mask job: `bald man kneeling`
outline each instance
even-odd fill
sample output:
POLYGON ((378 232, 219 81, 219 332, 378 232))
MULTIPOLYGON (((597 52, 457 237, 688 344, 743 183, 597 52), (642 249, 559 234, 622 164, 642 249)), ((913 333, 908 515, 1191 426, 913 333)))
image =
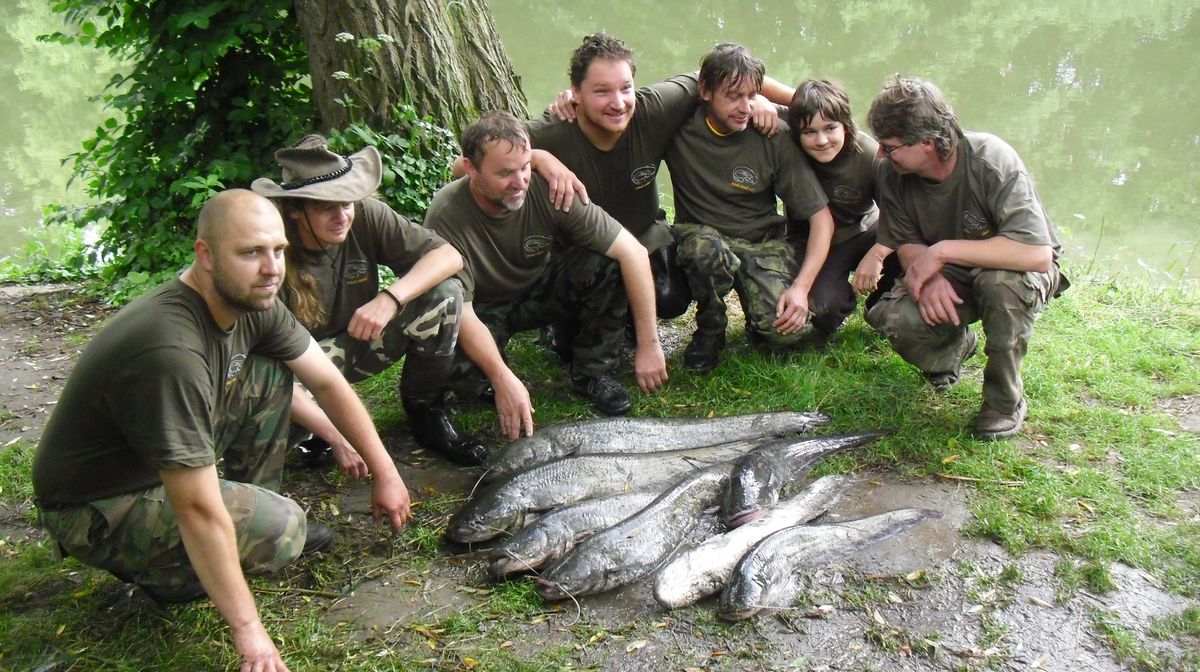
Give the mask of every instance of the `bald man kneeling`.
POLYGON ((305 330, 276 297, 284 276, 283 251, 287 244, 281 217, 272 203, 248 190, 228 190, 210 198, 200 213, 193 263, 181 274, 126 306, 96 335, 71 374, 38 447, 33 466, 33 484, 42 524, 64 553, 135 584, 159 602, 187 602, 209 596, 229 626, 244 669, 279 671, 288 669, 260 619, 244 573, 272 572, 331 541, 332 533, 322 525, 307 522, 301 506, 278 494, 287 439, 293 377, 303 383, 366 463, 373 477, 371 501, 377 524, 384 517, 395 532, 408 520, 409 494, 359 398, 305 330))

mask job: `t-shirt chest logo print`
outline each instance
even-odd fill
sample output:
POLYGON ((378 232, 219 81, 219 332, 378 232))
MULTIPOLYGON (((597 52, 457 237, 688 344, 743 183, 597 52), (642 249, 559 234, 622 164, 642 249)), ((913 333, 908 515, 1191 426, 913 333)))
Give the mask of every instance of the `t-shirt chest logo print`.
POLYGON ((363 282, 367 280, 368 272, 368 264, 366 260, 358 259, 348 260, 345 268, 344 279, 347 284, 355 284, 363 282))
POLYGON ((733 168, 730 174, 731 181, 729 186, 744 191, 754 191, 759 182, 759 178, 754 170, 747 166, 741 165, 733 168))
POLYGON ((232 357, 229 364, 226 375, 226 384, 232 383, 236 378, 242 369, 246 359, 246 354, 237 354, 232 357))
POLYGON ((834 201, 845 203, 855 203, 862 200, 862 192, 856 187, 848 185, 837 185, 832 189, 831 196, 834 201))
POLYGON ((631 181, 636 190, 644 188, 652 183, 657 173, 657 166, 653 165, 646 165, 634 169, 631 174, 631 181))
POLYGON ((988 236, 991 232, 991 228, 987 219, 975 213, 968 210, 964 210, 962 216, 962 224, 964 232, 970 236, 979 238, 988 236))
POLYGON ((534 258, 542 256, 546 254, 550 251, 552 243, 552 238, 546 236, 536 235, 532 235, 525 239, 522 246, 522 250, 526 258, 534 258))

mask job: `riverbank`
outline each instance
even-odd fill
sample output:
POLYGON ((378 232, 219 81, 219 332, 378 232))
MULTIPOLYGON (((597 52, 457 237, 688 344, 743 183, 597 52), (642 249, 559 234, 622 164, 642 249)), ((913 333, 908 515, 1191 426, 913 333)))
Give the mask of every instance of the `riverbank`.
MULTIPOLYGON (((822 471, 852 473, 859 481, 833 519, 846 519, 898 506, 929 506, 947 514, 937 525, 808 576, 808 588, 794 610, 734 626, 719 622, 710 603, 667 613, 656 607, 644 583, 573 604, 543 604, 525 580, 490 586, 484 576, 481 549, 441 544, 440 529, 474 484, 476 471, 455 468, 415 450, 404 430, 391 379, 361 388, 418 504, 414 521, 394 540, 364 525, 367 493, 362 485, 290 465, 284 489, 340 534, 332 551, 252 583, 267 623, 294 670, 523 669, 685 670, 690 669, 1196 669, 1200 658, 1200 436, 1200 306, 1195 295, 1085 279, 1052 305, 1039 324, 1025 369, 1031 414, 1024 432, 1009 442, 979 443, 964 431, 977 406, 982 355, 971 359, 962 385, 938 396, 856 316, 830 348, 775 357, 755 353, 735 329, 728 356, 710 377, 694 377, 677 367, 688 325, 663 326, 673 377, 664 393, 635 397, 636 414, 684 417, 779 409, 819 409, 834 416, 833 431, 888 427, 897 432, 861 454, 834 459, 822 471)), ((0 669, 229 669, 235 664, 227 633, 210 603, 163 609, 111 577, 70 561, 54 562, 32 522, 27 472, 34 444, 70 365, 107 311, 69 288, 46 292, 0 291, 0 605, 0 669)), ((541 425, 590 414, 561 386, 562 369, 528 338, 514 347, 514 368, 529 382, 541 425)), ((463 411, 464 422, 496 441, 494 413, 477 405, 463 411)))

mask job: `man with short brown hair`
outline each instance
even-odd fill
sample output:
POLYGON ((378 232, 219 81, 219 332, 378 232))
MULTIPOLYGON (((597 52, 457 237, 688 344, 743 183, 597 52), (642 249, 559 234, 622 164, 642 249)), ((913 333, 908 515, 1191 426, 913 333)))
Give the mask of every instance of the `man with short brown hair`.
POLYGON ((501 352, 512 334, 569 318, 581 325, 573 349, 569 386, 606 415, 624 414, 632 406, 627 391, 608 374, 617 362, 626 312, 632 310, 637 339, 634 368, 639 385, 646 393, 658 390, 667 378, 665 361, 657 333, 652 282, 644 246, 597 206, 577 201, 564 213, 551 204, 545 179, 531 173, 531 148, 523 124, 509 113, 490 112, 462 132, 466 176, 440 189, 426 213, 425 225, 453 244, 464 257, 464 308, 459 337, 460 357, 454 368, 460 380, 471 376, 476 367, 492 386, 503 433, 511 438, 533 433, 532 406, 526 388, 505 363, 501 352))

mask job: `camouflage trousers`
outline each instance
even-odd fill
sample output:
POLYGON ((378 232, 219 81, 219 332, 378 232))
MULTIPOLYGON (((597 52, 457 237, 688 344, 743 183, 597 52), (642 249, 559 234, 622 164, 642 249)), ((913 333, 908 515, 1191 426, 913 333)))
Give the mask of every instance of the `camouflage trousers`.
MULTIPOLYGON (((288 429, 293 374, 281 361, 251 355, 219 412, 214 425, 214 451, 219 462, 223 459, 222 477, 219 481, 221 497, 234 523, 238 555, 245 574, 276 572, 300 555, 307 533, 305 513, 297 503, 274 492, 280 485, 288 429)), ((143 585, 166 597, 191 594, 199 584, 186 553, 171 504, 162 485, 150 489, 94 501, 82 506, 40 512, 42 526, 66 553, 89 565, 109 571, 122 580, 143 585)))
POLYGON ((425 398, 436 396, 446 386, 457 341, 463 301, 462 285, 456 278, 443 281, 403 306, 401 310, 387 325, 379 338, 369 342, 356 339, 345 332, 318 342, 322 350, 352 384, 384 371, 407 355, 411 360, 419 359, 440 363, 436 366, 422 366, 414 368, 414 375, 410 377, 407 363, 403 376, 409 378, 402 385, 406 392, 425 398))
MULTIPOLYGON (((473 303, 474 312, 488 329, 502 354, 511 337, 520 332, 563 321, 571 321, 579 326, 573 344, 573 370, 584 375, 596 376, 608 373, 615 366, 621 347, 628 303, 618 262, 584 248, 575 247, 565 250, 556 250, 544 273, 525 295, 510 303, 473 303)), ((454 361, 452 384, 457 390, 479 390, 486 384, 482 373, 459 348, 454 361)))
POLYGON ((811 329, 811 324, 795 333, 786 335, 778 333, 773 326, 777 316, 778 299, 795 279, 799 270, 791 246, 782 239, 755 243, 722 234, 710 226, 676 222, 674 229, 678 242, 678 263, 687 277, 693 297, 697 303, 696 317, 697 331, 712 335, 724 333, 728 321, 725 297, 731 290, 737 291, 744 313, 747 332, 767 344, 776 347, 786 347, 798 344, 811 329))
POLYGON ((967 344, 969 324, 981 320, 986 339, 984 349, 987 359, 984 371, 982 397, 987 406, 1000 413, 1013 413, 1023 396, 1021 367, 1036 320, 1059 285, 1060 277, 1056 266, 1048 273, 974 269, 969 283, 946 276, 963 302, 956 307, 961 326, 948 323, 930 326, 921 317, 919 308, 900 279, 866 314, 867 323, 886 337, 899 355, 927 375, 956 370, 967 344))

